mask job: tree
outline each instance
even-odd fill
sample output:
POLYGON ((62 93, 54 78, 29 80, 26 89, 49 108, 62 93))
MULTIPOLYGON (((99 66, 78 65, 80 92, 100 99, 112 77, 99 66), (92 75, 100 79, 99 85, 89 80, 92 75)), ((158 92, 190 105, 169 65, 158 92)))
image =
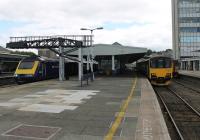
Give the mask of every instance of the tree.
POLYGON ((146 55, 151 55, 153 52, 151 49, 148 49, 146 55))

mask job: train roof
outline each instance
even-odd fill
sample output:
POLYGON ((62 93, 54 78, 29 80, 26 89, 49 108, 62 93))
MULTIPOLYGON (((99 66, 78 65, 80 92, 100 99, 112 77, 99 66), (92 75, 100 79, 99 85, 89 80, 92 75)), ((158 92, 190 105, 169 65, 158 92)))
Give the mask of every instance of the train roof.
POLYGON ((152 56, 151 54, 150 56, 146 56, 138 60, 137 63, 144 62, 149 60, 153 58, 168 58, 172 59, 172 58, 167 56, 161 55, 154 55, 152 56))
MULTIPOLYGON (((22 61, 37 61, 52 62, 58 62, 59 60, 59 58, 50 58, 42 56, 36 56, 38 55, 34 56, 30 56, 23 59, 22 61)), ((65 58, 65 62, 71 63, 75 63, 79 62, 79 58, 70 56, 67 57, 69 58, 65 58)), ((83 63, 87 63, 87 60, 83 58, 83 63)), ((98 62, 94 61, 94 64, 98 64, 98 62)))
POLYGON ((162 55, 157 55, 159 56, 153 56, 148 59, 157 58, 168 58, 173 59, 171 57, 162 55))
POLYGON ((58 59, 54 59, 40 56, 28 56, 30 57, 26 57, 21 61, 58 61, 58 59))

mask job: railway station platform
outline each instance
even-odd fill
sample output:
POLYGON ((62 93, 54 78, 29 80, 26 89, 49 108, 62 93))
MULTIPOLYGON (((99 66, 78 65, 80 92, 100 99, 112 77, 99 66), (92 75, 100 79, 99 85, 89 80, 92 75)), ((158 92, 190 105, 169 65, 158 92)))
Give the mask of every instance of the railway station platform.
POLYGON ((157 98, 151 85, 146 78, 138 77, 97 77, 94 82, 90 82, 88 86, 80 87, 80 83, 76 80, 72 80, 61 82, 57 80, 50 80, 15 86, 0 89, 0 139, 3 140, 66 140, 119 140, 169 140, 170 138, 157 98))
POLYGON ((198 78, 200 78, 200 71, 191 71, 179 70, 179 74, 188 76, 198 78))

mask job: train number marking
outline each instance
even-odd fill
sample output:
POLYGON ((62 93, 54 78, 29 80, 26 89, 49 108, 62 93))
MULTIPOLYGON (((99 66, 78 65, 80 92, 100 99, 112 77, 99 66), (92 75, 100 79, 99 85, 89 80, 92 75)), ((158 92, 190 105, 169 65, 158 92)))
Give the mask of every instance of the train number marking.
POLYGON ((143 132, 142 130, 143 135, 143 139, 146 140, 153 140, 153 132, 152 131, 153 129, 151 125, 153 125, 150 123, 152 122, 147 119, 143 119, 143 132))

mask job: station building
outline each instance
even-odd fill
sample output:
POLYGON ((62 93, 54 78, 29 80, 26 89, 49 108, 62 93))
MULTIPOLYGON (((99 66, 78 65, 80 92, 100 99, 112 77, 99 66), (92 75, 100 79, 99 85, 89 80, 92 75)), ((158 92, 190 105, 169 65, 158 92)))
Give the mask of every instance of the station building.
MULTIPOLYGON (((86 61, 86 57, 88 56, 88 52, 92 51, 94 56, 94 58, 97 63, 98 70, 103 72, 103 73, 107 72, 108 73, 114 72, 115 73, 122 73, 127 69, 126 64, 130 64, 139 59, 145 55, 147 51, 147 48, 138 47, 130 46, 126 46, 122 45, 117 42, 116 42, 112 44, 96 44, 92 45, 95 47, 91 48, 83 48, 82 50, 82 54, 86 61)), ((38 50, 38 54, 42 56, 49 57, 55 57, 55 54, 49 50, 38 50)), ((78 49, 77 51, 71 52, 69 55, 78 57, 78 49)))
POLYGON ((172 7, 173 35, 173 44, 174 58, 178 60, 180 60, 180 68, 183 70, 200 70, 200 0, 172 0, 172 7))
MULTIPOLYGON (((98 69, 103 71, 106 72, 113 71, 111 72, 118 73, 122 73, 127 69, 126 64, 128 64, 132 63, 138 59, 142 57, 146 54, 147 50, 147 48, 136 47, 130 46, 125 46, 116 42, 112 44, 95 44, 93 50, 94 58, 98 63, 98 69)), ((87 56, 88 53, 90 48, 84 48, 82 52, 83 56, 87 56)), ((73 53, 74 55, 78 53, 78 51, 74 52, 73 53)))
MULTIPOLYGON (((126 64, 130 64, 139 59, 145 55, 147 51, 147 48, 136 47, 130 46, 126 46, 122 45, 117 42, 116 42, 112 44, 94 44, 92 48, 83 48, 82 50, 82 54, 86 61, 86 57, 87 57, 89 52, 92 51, 94 56, 94 58, 97 63, 97 68, 98 70, 103 72, 104 73, 108 72, 109 73, 113 72, 116 73, 122 73, 127 69, 126 64)), ((55 57, 55 54, 49 50, 43 50, 45 49, 41 50, 38 50, 38 54, 42 56, 49 57, 55 57)), ((69 54, 69 55, 78 57, 78 50, 69 54)))

